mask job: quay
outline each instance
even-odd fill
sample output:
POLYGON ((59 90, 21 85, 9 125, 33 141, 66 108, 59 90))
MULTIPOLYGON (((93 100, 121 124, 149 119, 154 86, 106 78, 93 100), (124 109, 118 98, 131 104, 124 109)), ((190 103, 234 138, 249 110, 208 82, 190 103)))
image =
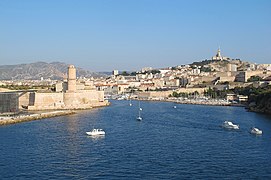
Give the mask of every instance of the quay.
POLYGON ((41 119, 54 117, 68 115, 75 114, 75 111, 67 110, 63 110, 61 111, 54 111, 46 112, 31 114, 26 114, 13 116, 5 117, 0 117, 0 126, 2 125, 6 125, 18 123, 31 121, 35 120, 39 120, 41 119))
POLYGON ((228 101, 221 99, 195 99, 173 98, 141 98, 139 99, 133 99, 135 100, 152 101, 170 102, 176 103, 179 104, 188 104, 199 105, 216 106, 238 106, 245 107, 245 105, 244 104, 228 102, 228 101))

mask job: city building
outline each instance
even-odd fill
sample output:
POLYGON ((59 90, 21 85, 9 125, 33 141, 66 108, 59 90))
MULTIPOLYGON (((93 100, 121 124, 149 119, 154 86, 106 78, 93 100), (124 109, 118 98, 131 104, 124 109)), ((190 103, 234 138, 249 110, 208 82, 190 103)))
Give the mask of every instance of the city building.
POLYGON ((119 74, 119 71, 117 70, 113 70, 112 75, 116 76, 117 75, 119 74))

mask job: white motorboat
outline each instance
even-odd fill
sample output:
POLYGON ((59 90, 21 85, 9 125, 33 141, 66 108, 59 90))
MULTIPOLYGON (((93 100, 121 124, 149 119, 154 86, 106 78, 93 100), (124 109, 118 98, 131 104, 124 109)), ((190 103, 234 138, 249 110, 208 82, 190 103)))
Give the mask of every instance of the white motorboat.
POLYGON ((92 136, 105 135, 105 131, 101 129, 92 129, 92 131, 86 132, 86 134, 92 136))
POLYGON ((262 135, 262 130, 259 129, 255 127, 253 127, 250 132, 253 134, 258 135, 262 135))
POLYGON ((222 127, 229 129, 239 129, 239 125, 236 125, 234 124, 230 121, 225 121, 222 125, 222 127))
POLYGON ((172 107, 175 109, 178 107, 174 106, 172 107))

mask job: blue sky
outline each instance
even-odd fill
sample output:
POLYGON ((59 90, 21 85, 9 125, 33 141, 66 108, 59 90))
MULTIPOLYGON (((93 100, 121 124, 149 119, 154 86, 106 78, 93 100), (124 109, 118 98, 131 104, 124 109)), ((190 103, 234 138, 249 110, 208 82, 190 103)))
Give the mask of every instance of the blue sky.
POLYGON ((215 54, 220 45, 222 55, 258 63, 271 63, 271 1, 267 0, 138 0, 7 0, 0 0, 0 65, 27 63, 39 61, 51 62, 58 61, 69 63, 93 71, 110 71, 114 69, 123 70, 137 70, 143 67, 164 67, 180 65, 209 58, 215 54))

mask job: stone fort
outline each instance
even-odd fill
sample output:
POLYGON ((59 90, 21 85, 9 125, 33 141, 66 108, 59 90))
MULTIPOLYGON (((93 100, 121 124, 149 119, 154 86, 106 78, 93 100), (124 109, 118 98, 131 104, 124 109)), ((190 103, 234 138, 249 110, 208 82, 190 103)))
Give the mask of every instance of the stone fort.
POLYGON ((68 68, 68 73, 67 82, 63 81, 56 84, 56 92, 31 92, 21 93, 19 96, 19 107, 23 107, 29 110, 43 110, 66 109, 86 109, 96 107, 104 106, 108 105, 108 101, 104 99, 104 91, 97 91, 95 87, 91 86, 87 86, 83 83, 77 82, 76 75, 76 69, 72 64, 68 68))

